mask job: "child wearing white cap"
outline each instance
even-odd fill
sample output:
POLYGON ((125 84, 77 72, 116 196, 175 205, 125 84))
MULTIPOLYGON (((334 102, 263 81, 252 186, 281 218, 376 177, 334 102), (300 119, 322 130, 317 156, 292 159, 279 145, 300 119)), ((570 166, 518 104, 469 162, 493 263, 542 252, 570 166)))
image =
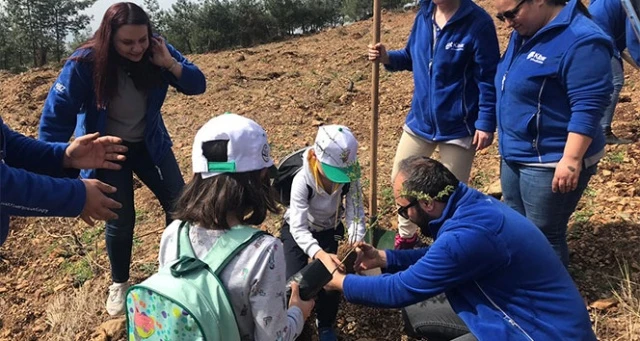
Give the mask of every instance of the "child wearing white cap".
MULTIPOLYGON (((357 160, 358 143, 348 127, 337 125, 320 126, 314 145, 304 153, 302 169, 295 175, 292 183, 290 199, 290 206, 285 213, 281 236, 284 245, 288 279, 307 264, 309 257, 322 260, 326 264, 332 262, 339 264, 340 260, 336 257, 338 242, 343 238, 345 229, 340 218, 344 212, 347 227, 349 243, 360 241, 364 238, 365 227, 362 191, 359 180, 360 170, 357 160), (343 196, 347 208, 342 210, 343 196)), ((340 299, 340 293, 323 291, 319 294, 316 307, 317 322, 320 341, 337 340, 334 325, 340 299)))
MULTIPOLYGON (((184 220, 190 224, 189 239, 196 257, 203 258, 215 245, 216 241, 232 227, 262 224, 269 210, 275 214, 279 211, 268 174, 275 169, 264 129, 254 121, 235 114, 224 114, 210 120, 197 133, 194 141, 192 158, 194 174, 178 200, 174 214, 175 221, 164 231, 161 241, 159 259, 161 267, 177 259, 178 228, 184 220)), ((263 235, 248 245, 224 267, 219 277, 227 292, 234 311, 240 334, 241 340, 294 340, 299 336, 314 305, 314 301, 301 301, 296 284, 287 308, 285 289, 285 273, 283 248, 280 240, 268 235, 263 235)))

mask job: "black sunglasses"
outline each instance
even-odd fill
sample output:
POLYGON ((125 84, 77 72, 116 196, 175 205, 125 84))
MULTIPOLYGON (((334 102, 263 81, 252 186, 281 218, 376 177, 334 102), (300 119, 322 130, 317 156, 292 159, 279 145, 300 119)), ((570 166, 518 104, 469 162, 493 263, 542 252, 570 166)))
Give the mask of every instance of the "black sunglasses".
POLYGON ((408 210, 410 208, 414 206, 418 203, 418 200, 417 199, 413 199, 408 205, 404 206, 399 206, 397 212, 397 214, 405 219, 409 219, 408 210))
POLYGON ((521 0, 513 9, 505 11, 496 15, 496 18, 502 22, 504 22, 507 20, 511 20, 515 19, 518 14, 519 11, 522 4, 528 0, 521 0))

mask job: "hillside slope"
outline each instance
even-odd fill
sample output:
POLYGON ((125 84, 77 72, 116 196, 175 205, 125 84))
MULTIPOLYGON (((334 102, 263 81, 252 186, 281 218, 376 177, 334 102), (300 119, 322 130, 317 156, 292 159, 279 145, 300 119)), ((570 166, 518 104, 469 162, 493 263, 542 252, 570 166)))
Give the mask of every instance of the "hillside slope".
MULTIPOLYGON (((174 149, 185 178, 189 179, 191 143, 197 129, 212 116, 228 111, 245 115, 258 121, 267 129, 274 155, 278 158, 312 142, 318 125, 324 123, 342 123, 352 128, 361 144, 359 153, 364 175, 368 175, 370 146, 370 65, 366 59, 366 46, 371 38, 371 20, 346 27, 334 28, 318 34, 246 49, 190 56, 208 78, 208 90, 203 96, 186 97, 171 90, 164 107, 164 119, 174 141, 174 149)), ((107 287, 110 282, 102 225, 92 228, 75 219, 17 219, 12 220, 13 230, 8 241, 0 250, 0 340, 77 339, 75 340, 122 338, 120 319, 99 327, 109 319, 103 307, 107 287)), ((588 304, 612 296, 611 289, 618 289, 620 274, 617 261, 627 261, 632 272, 630 279, 640 282, 640 251, 638 159, 640 152, 637 136, 640 116, 636 111, 640 90, 636 88, 640 75, 627 69, 627 81, 614 123, 614 130, 622 137, 635 139, 632 145, 610 147, 574 218, 570 235, 571 271, 588 304)), ((381 70, 378 168, 379 180, 379 210, 386 213, 394 209, 393 198, 389 189, 389 176, 404 117, 410 105, 413 86, 411 74, 406 72, 391 74, 381 70)), ((11 128, 35 137, 44 99, 57 74, 57 69, 40 69, 18 75, 0 74, 0 114, 11 128)), ((132 268, 132 282, 141 281, 155 271, 159 238, 164 218, 159 206, 149 190, 138 183, 136 213, 137 217, 132 268)), ((339 319, 341 335, 345 340, 397 340, 403 337, 399 311, 379 311, 343 305, 339 319)), ((621 303, 608 306, 606 310, 593 312, 594 324, 601 340, 629 340, 640 333, 640 319, 628 320, 621 303)), ((495 145, 478 154, 473 170, 471 185, 485 191, 493 190, 499 171, 499 158, 495 145)), ((413 13, 384 13, 382 23, 382 39, 389 48, 402 48, 411 28, 413 13)), ((277 234, 279 219, 272 216, 263 227, 277 234)), ((497 23, 503 50, 509 30, 497 23)), ((393 217, 387 213, 381 221, 385 227, 393 228, 393 217)))

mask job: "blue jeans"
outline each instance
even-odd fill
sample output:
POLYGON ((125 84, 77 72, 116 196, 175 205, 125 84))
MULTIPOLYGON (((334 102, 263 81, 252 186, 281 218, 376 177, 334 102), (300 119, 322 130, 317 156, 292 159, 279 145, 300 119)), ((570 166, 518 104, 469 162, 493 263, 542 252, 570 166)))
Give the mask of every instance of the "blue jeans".
POLYGON ((613 77, 613 91, 611 95, 611 102, 604 112, 604 115, 601 120, 601 124, 603 131, 607 132, 611 127, 612 122, 616 106, 618 102, 620 93, 622 88, 624 84, 624 74, 623 70, 622 63, 618 58, 614 57, 611 60, 612 73, 613 77))
POLYGON ((117 191, 109 196, 122 204, 122 208, 114 211, 120 217, 116 219, 107 221, 105 234, 107 251, 110 260, 112 281, 116 283, 123 283, 129 280, 129 274, 133 240, 133 232, 136 216, 134 204, 134 195, 133 172, 151 190, 159 201, 165 213, 167 226, 171 221, 170 214, 177 199, 184 185, 184 181, 174 155, 171 149, 158 166, 154 164, 144 142, 136 143, 124 142, 129 149, 126 155, 127 160, 121 163, 122 169, 117 171, 101 169, 97 171, 97 178, 101 181, 116 187, 117 191))
POLYGON ((529 219, 544 233, 551 245, 566 267, 569 261, 569 255, 566 234, 568 222, 591 178, 596 173, 597 165, 581 170, 576 190, 566 193, 553 193, 551 189, 554 176, 555 168, 547 168, 526 166, 516 163, 507 162, 503 160, 501 164, 500 177, 504 202, 509 206, 529 219))

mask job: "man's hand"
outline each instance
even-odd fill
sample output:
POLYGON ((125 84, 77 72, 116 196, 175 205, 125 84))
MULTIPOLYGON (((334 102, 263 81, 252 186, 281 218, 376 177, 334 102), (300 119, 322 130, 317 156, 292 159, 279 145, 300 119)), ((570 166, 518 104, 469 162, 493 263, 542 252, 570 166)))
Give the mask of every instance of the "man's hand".
POLYGON ((354 263, 354 267, 357 272, 364 270, 368 270, 380 267, 380 268, 384 268, 387 264, 386 259, 386 255, 385 251, 378 250, 369 244, 364 242, 360 242, 355 244, 356 248, 357 257, 354 263))
POLYGON ((121 145, 122 139, 112 136, 99 137, 99 133, 88 134, 80 137, 71 142, 65 151, 63 162, 63 168, 89 169, 100 168, 118 170, 122 167, 120 165, 110 161, 123 161, 127 158, 123 154, 128 150, 126 146, 121 145))
POLYGON ((104 220, 117 219, 118 215, 111 210, 122 208, 122 205, 116 201, 106 196, 105 193, 114 193, 117 189, 100 181, 93 179, 82 179, 86 189, 86 199, 84 208, 80 215, 80 216, 85 222, 91 226, 95 225, 93 219, 98 220, 104 220))
POLYGON ((328 291, 343 291, 343 283, 346 276, 347 275, 337 272, 335 273, 334 273, 332 278, 330 282, 324 286, 324 289, 328 291))

